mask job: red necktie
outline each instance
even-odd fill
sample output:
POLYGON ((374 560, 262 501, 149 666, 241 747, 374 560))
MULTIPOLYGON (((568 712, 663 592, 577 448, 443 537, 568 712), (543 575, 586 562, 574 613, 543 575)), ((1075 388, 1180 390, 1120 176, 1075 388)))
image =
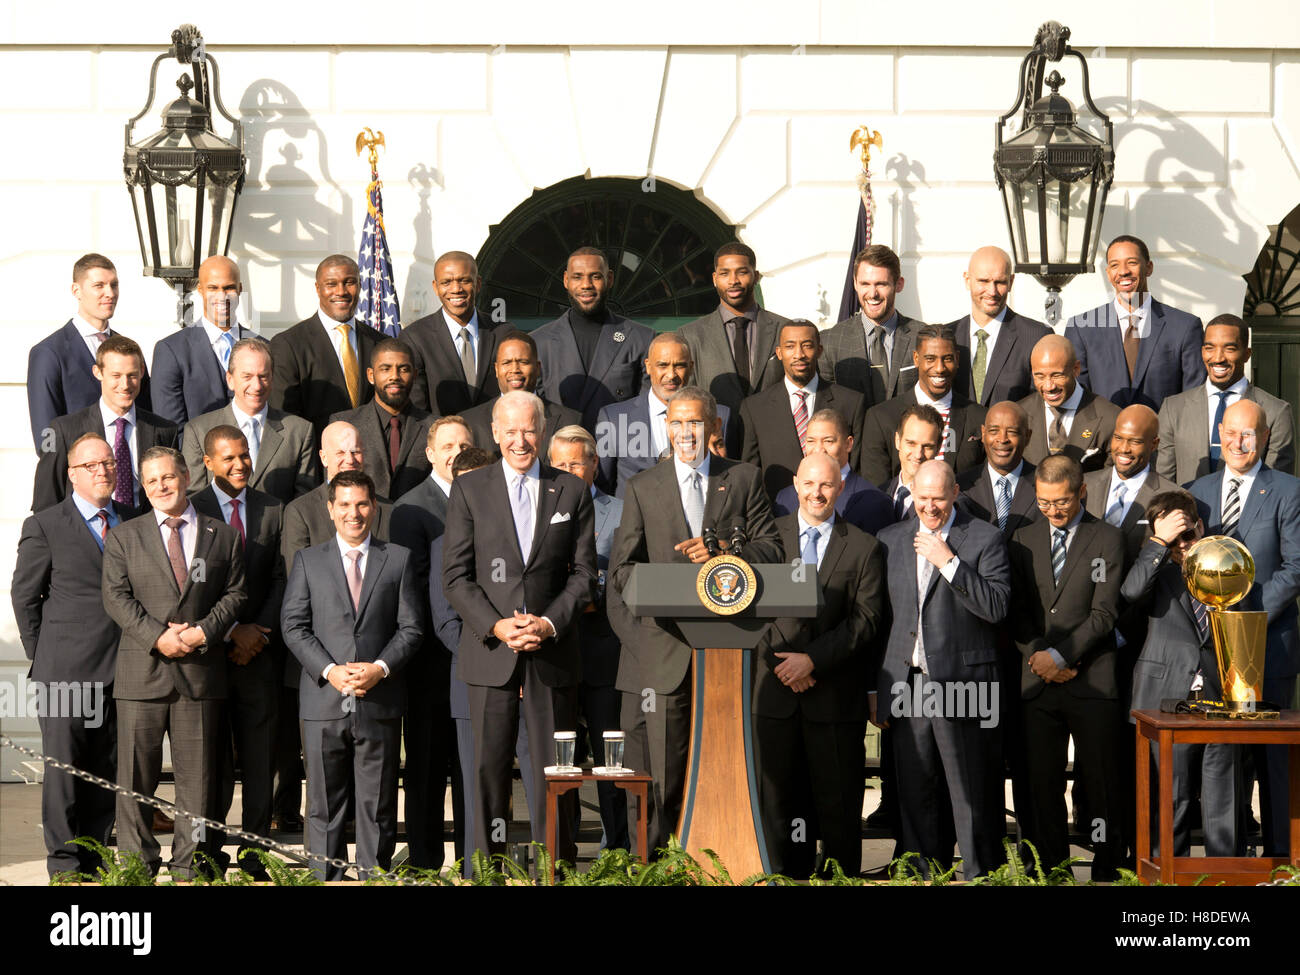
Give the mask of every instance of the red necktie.
POLYGON ((239 513, 239 507, 240 503, 236 498, 230 501, 231 507, 231 515, 229 524, 239 532, 241 543, 241 547, 245 544, 246 540, 245 528, 239 513))
POLYGON ((801 452, 806 455, 806 445, 805 441, 809 420, 807 404, 808 394, 806 390, 797 390, 794 395, 799 398, 799 403, 793 415, 798 440, 801 452))
POLYGON ((101 541, 105 540, 109 525, 108 520, 108 514, 106 509, 101 509, 96 513, 100 521, 100 526, 99 530, 101 541))

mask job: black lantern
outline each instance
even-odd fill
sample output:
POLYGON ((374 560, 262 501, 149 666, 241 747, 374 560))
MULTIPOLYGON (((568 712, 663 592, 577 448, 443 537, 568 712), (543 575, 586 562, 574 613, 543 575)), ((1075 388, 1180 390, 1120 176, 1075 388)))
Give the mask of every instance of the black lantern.
POLYGON ((1052 20, 1039 27, 1034 47, 1022 61, 1016 104, 996 122, 995 178, 1005 206, 1015 271, 1030 274, 1047 289, 1046 312, 1050 324, 1059 321, 1059 292, 1074 276, 1094 270, 1106 197, 1113 178, 1114 150, 1112 122, 1094 105, 1089 88, 1087 62, 1081 53, 1068 45, 1069 29, 1052 20), (1044 79, 1046 62, 1060 62, 1068 54, 1080 62, 1084 103, 1104 125, 1104 141, 1076 125, 1075 108, 1058 90, 1065 80, 1055 69, 1044 79), (1004 141, 1002 132, 1008 119, 1023 108, 1021 131, 1004 141), (1044 95, 1044 82, 1052 90, 1044 95))
POLYGON ((145 275, 163 278, 173 285, 181 296, 197 282, 199 265, 209 256, 227 254, 237 197, 244 183, 245 167, 240 122, 226 111, 219 95, 219 76, 215 59, 206 53, 198 28, 187 24, 172 32, 172 47, 154 60, 151 71, 149 95, 144 108, 126 124, 124 164, 126 182, 132 198, 145 275), (188 69, 176 81, 181 94, 162 110, 164 128, 133 144, 132 128, 153 103, 159 63, 172 56, 188 69), (212 102, 233 128, 231 142, 218 136, 212 126, 212 102))

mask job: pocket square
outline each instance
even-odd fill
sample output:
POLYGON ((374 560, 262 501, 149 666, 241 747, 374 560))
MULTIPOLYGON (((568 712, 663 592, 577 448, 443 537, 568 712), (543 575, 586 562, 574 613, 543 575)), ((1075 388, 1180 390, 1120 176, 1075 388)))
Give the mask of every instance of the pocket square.
POLYGON ((570 520, 571 516, 567 511, 563 513, 558 513, 554 514, 550 521, 550 524, 555 524, 567 522, 570 520))

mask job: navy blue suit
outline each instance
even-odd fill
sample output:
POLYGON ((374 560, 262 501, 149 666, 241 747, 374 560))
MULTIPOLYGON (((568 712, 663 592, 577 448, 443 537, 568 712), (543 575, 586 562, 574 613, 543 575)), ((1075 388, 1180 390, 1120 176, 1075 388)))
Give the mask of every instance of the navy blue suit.
MULTIPOLYGON (((881 529, 895 522, 893 500, 878 488, 868 482, 855 471, 850 471, 835 505, 836 516, 873 536, 881 529)), ((798 510, 798 499, 793 483, 779 492, 773 504, 773 510, 776 517, 792 514, 798 510)))
POLYGON ((214 351, 206 330, 200 323, 171 333, 155 345, 153 359, 155 413, 182 427, 188 420, 225 407, 231 398, 224 371, 214 351))
MULTIPOLYGON (((650 430, 650 411, 646 395, 639 394, 629 399, 607 405, 600 409, 596 420, 594 434, 600 459, 596 482, 599 489, 618 498, 623 498, 627 482, 632 476, 655 465, 659 459, 653 448, 653 440, 650 430)), ((722 435, 724 443, 728 443, 730 410, 725 404, 717 403, 717 414, 722 423, 722 435)))
POLYGON ((1122 408, 1139 402, 1158 411, 1165 398, 1203 384, 1206 374, 1200 351, 1203 337, 1202 321, 1196 316, 1151 299, 1147 336, 1141 340, 1134 375, 1130 378, 1123 347, 1123 334, 1127 323, 1118 319, 1113 301, 1069 319, 1064 335, 1073 343, 1080 366, 1078 381, 1090 391, 1122 408))
MULTIPOLYGON (((95 403, 101 396, 101 385, 91 372, 94 360, 74 321, 70 319, 65 325, 33 346, 29 353, 27 377, 27 393, 31 426, 35 447, 40 454, 43 434, 57 417, 75 413, 95 403)), ((149 375, 146 367, 136 404, 142 409, 151 410, 149 375)))
MULTIPOLYGON (((1266 611, 1268 615, 1263 699, 1284 708, 1291 708, 1296 674, 1300 671, 1300 634, 1297 630, 1297 597, 1300 593, 1300 479, 1261 465, 1241 508, 1240 518, 1232 534, 1250 550, 1255 564, 1255 584, 1236 609, 1266 611)), ((1263 763, 1257 758, 1261 790, 1261 815, 1265 855, 1286 855, 1289 844, 1288 793, 1288 759, 1286 746, 1264 746, 1263 763)), ((1193 481, 1189 489, 1196 500, 1208 534, 1222 533, 1222 490, 1226 469, 1193 481)))

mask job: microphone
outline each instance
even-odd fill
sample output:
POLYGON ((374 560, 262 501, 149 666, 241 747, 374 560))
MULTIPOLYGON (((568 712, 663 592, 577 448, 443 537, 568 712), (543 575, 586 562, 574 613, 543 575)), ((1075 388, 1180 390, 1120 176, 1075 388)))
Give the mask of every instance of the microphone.
POLYGON ((719 551, 719 544, 717 532, 713 527, 707 527, 702 530, 702 540, 711 558, 718 555, 719 551))
POLYGON ((729 553, 739 558, 744 546, 748 541, 748 537, 742 524, 735 524, 731 530, 729 553))

